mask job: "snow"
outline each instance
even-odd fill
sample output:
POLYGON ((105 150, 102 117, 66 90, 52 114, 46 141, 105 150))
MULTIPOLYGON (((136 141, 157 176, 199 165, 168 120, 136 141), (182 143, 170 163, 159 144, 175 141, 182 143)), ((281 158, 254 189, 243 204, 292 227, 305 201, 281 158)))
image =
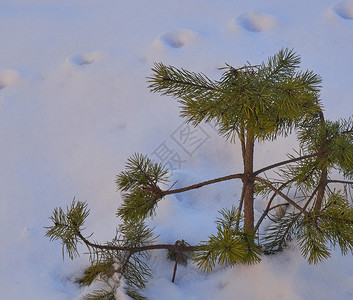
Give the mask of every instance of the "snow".
MULTIPOLYGON (((62 258, 60 243, 51 243, 44 236, 52 210, 57 206, 65 207, 74 198, 88 203, 91 213, 86 225, 88 234, 94 232, 94 239, 104 242, 113 238, 118 221, 115 214, 121 200, 114 183, 115 176, 123 169, 126 159, 136 152, 152 155, 163 143, 180 155, 181 163, 171 178, 180 186, 237 172, 240 168, 238 144, 231 144, 218 137, 212 128, 202 125, 205 142, 196 149, 183 149, 172 135, 183 123, 175 100, 149 93, 146 80, 155 61, 204 73, 217 80, 221 73, 218 69, 226 63, 239 67, 247 62, 260 63, 283 47, 294 48, 302 58, 302 68, 315 70, 323 79, 322 99, 327 119, 348 118, 352 113, 352 89, 353 1, 319 0, 218 1, 204 0, 99 1, 91 0, 0 0, 0 7, 0 134, 1 198, 0 225, 2 245, 0 249, 0 299, 79 299, 84 292, 72 281, 86 265, 88 257, 84 255, 73 262, 62 258)), ((317 266, 308 266, 295 248, 280 255, 265 257, 260 265, 220 270, 207 274, 199 272, 195 266, 179 267, 175 284, 171 283, 172 263, 165 260, 163 252, 153 253, 151 260, 154 275, 144 293, 152 299, 351 299, 353 294, 353 260, 351 256, 343 257, 337 252, 327 261, 317 266)), ((170 197, 160 202, 156 218, 150 221, 162 242, 172 242, 182 237, 190 243, 197 243, 215 231, 214 221, 218 210, 230 206, 239 195, 239 182, 230 182, 170 197)), ((291 138, 255 149, 259 168, 284 157, 295 145, 295 141, 291 138)))

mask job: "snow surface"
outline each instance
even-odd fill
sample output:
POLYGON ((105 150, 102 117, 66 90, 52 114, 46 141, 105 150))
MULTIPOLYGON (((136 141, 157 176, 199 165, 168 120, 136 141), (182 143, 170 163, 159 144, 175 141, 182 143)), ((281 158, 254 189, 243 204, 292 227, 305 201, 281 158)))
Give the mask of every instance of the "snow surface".
MULTIPOLYGON (((247 62, 260 63, 284 47, 293 48, 302 56, 302 69, 312 69, 323 77, 322 98, 328 119, 346 118, 352 115, 353 99, 352 55, 353 47, 353 1, 307 0, 247 0, 177 0, 124 1, 70 0, 0 0, 0 136, 1 196, 0 299, 79 299, 86 291, 73 284, 73 280, 86 265, 88 257, 84 255, 73 262, 66 258, 63 263, 60 243, 51 243, 44 237, 45 227, 50 225, 49 217, 55 207, 68 205, 74 197, 89 204, 91 214, 86 225, 88 234, 95 231, 94 240, 105 241, 112 239, 118 222, 114 214, 121 200, 114 183, 115 176, 123 169, 126 159, 135 152, 155 155, 161 145, 167 146, 182 159, 171 179, 181 186, 240 171, 239 145, 225 142, 207 124, 199 134, 203 142, 197 149, 183 148, 177 137, 179 126, 183 126, 175 100, 149 93, 146 80, 155 61, 204 73, 217 80, 221 74, 218 68, 228 64, 239 67, 247 62)), ((151 260, 154 275, 144 293, 154 300, 212 299, 353 299, 353 258, 336 253, 327 261, 317 266, 308 266, 295 248, 277 256, 265 257, 260 265, 221 270, 208 274, 199 272, 195 266, 179 267, 175 284, 171 284, 172 264, 164 259, 164 252, 153 253, 151 260)), ((172 242, 181 238, 195 244, 215 231, 214 221, 218 210, 230 206, 239 195, 239 182, 230 182, 167 198, 159 204, 156 218, 150 221, 161 242, 172 242)), ((266 144, 256 152, 257 167, 264 166, 281 158, 296 145, 293 138, 266 144)))

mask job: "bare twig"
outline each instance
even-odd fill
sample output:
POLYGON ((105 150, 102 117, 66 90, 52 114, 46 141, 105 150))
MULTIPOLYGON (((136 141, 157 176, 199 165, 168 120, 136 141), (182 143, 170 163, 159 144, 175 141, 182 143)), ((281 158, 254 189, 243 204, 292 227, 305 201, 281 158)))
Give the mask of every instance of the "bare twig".
POLYGON ((253 177, 254 176, 260 175, 259 174, 271 169, 287 164, 302 160, 318 156, 318 153, 316 153, 312 154, 306 155, 291 159, 276 163, 263 168, 258 170, 253 173, 253 177))
MULTIPOLYGON (((278 205, 274 207, 271 208, 271 205, 274 199, 277 194, 275 191, 274 193, 270 199, 268 203, 266 208, 261 216, 258 221, 255 227, 255 232, 258 230, 262 222, 267 215, 268 215, 269 211, 277 207, 278 207, 278 205)), ((278 189, 280 191, 284 188, 290 183, 294 180, 289 180, 281 185, 278 189)))
POLYGON ((190 246, 179 244, 158 244, 150 245, 135 247, 117 246, 109 245, 102 245, 90 242, 90 241, 85 238, 79 230, 80 229, 76 228, 76 233, 79 238, 88 246, 92 248, 103 250, 116 251, 128 251, 132 253, 140 252, 144 251, 161 249, 172 250, 179 252, 192 252, 200 250, 200 246, 190 246))
POLYGON ((327 180, 327 183, 340 183, 344 184, 353 185, 353 181, 336 180, 327 180))
POLYGON ((255 180, 260 182, 264 184, 284 199, 291 204, 301 212, 305 215, 307 216, 308 214, 309 213, 294 201, 288 197, 288 196, 284 194, 278 189, 273 186, 265 180, 259 177, 254 177, 255 180))
POLYGON ((164 196, 166 195, 179 193, 195 189, 208 185, 216 183, 233 179, 241 179, 245 176, 242 174, 234 174, 226 176, 225 176, 210 180, 206 181, 196 184, 182 188, 164 191, 163 192, 164 196))

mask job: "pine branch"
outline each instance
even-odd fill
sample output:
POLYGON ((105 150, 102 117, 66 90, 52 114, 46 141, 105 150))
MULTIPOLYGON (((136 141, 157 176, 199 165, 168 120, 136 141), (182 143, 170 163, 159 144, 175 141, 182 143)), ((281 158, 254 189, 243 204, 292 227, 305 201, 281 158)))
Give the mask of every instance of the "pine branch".
POLYGON ((285 49, 281 49, 277 54, 269 58, 267 64, 263 63, 259 71, 264 74, 263 82, 265 83, 273 79, 277 80, 283 76, 289 76, 293 74, 296 68, 298 68, 301 61, 300 56, 296 54, 293 50, 285 49))
POLYGON ((201 73, 196 73, 188 71, 184 69, 178 69, 172 66, 166 66, 161 63, 156 63, 151 72, 154 72, 153 76, 147 78, 150 85, 147 87, 153 92, 161 92, 161 95, 169 95, 176 98, 190 98, 199 99, 209 95, 209 93, 213 94, 218 91, 218 89, 214 82, 205 75, 201 73))
MULTIPOLYGON (((240 173, 228 175, 181 188, 162 191, 157 184, 159 182, 167 182, 166 176, 167 172, 161 164, 153 164, 151 160, 146 156, 136 154, 131 158, 129 159, 126 167, 126 171, 120 173, 117 177, 116 183, 122 191, 127 191, 127 193, 123 194, 123 203, 118 212, 119 216, 126 220, 142 220, 149 216, 153 216, 157 204, 159 200, 168 195, 185 192, 208 185, 234 179, 242 179, 243 181, 245 175, 240 173)), ((258 174, 279 166, 307 159, 316 156, 316 153, 304 156, 294 158, 271 165, 254 172, 254 177, 258 174)))
MULTIPOLYGON (((275 197, 277 194, 275 191, 272 196, 268 202, 266 207, 263 213, 259 219, 255 227, 255 232, 258 230, 261 224, 264 219, 268 214, 270 211, 270 210, 274 209, 279 206, 278 205, 274 207, 271 208, 272 203, 275 198, 275 197)), ((286 186, 292 182, 292 180, 289 180, 281 185, 278 189, 278 191, 280 191, 286 187, 286 186)), ((282 205, 284 204, 279 204, 282 205)))
POLYGON ((90 267, 86 268, 85 272, 84 270, 84 275, 80 277, 75 279, 75 283, 76 282, 82 286, 89 286, 99 275, 103 274, 107 276, 108 277, 112 277, 115 272, 113 265, 114 263, 113 259, 109 259, 105 261, 101 261, 92 263, 90 267))
MULTIPOLYGON (((233 174, 205 181, 200 183, 185 187, 176 189, 162 191, 160 194, 160 197, 163 197, 167 195, 179 193, 199 188, 208 185, 234 179, 243 179, 245 174, 239 173, 236 174, 233 174)), ((317 154, 309 154, 311 155, 306 155, 299 157, 287 160, 274 164, 268 166, 264 168, 258 170, 253 173, 254 178, 255 177, 259 174, 279 166, 287 164, 317 156, 317 154)))
POLYGON ((344 184, 353 185, 353 181, 338 180, 327 180, 327 183, 339 183, 344 184))
POLYGON ((327 242, 328 242, 327 238, 320 229, 317 225, 317 223, 312 223, 309 219, 305 219, 301 228, 301 230, 297 236, 298 240, 299 247, 304 257, 307 258, 309 264, 316 264, 321 261, 329 258, 331 255, 327 246, 327 242))
MULTIPOLYGON (((287 238, 288 233, 289 235, 290 230, 292 230, 292 226, 295 225, 298 220, 301 216, 301 213, 298 213, 293 219, 283 234, 283 235, 279 243, 279 248, 282 248, 283 243, 284 243, 287 238)), ((318 190, 318 185, 311 195, 303 207, 304 210, 306 210, 306 209, 309 205, 316 194, 318 190)))
POLYGON ((280 190, 272 186, 271 184, 259 177, 253 177, 255 180, 260 182, 264 184, 277 194, 287 201, 287 202, 291 204, 296 208, 302 213, 305 215, 308 215, 308 212, 291 199, 280 191, 280 190))
POLYGON ((225 181, 235 179, 242 179, 244 175, 242 174, 231 174, 233 175, 229 175, 206 181, 196 184, 182 188, 164 191, 163 192, 164 195, 174 194, 183 192, 195 189, 208 185, 225 181))
POLYGON ((334 122, 326 121, 322 118, 319 120, 314 120, 310 122, 306 121, 301 124, 298 136, 301 147, 310 152, 318 152, 319 154, 315 162, 318 168, 321 169, 324 167, 329 168, 337 168, 346 177, 353 178, 352 166, 353 162, 353 137, 352 133, 353 123, 351 119, 347 120, 342 120, 334 122))
POLYGON ((238 219, 243 217, 238 215, 237 210, 233 205, 232 210, 224 209, 219 212, 222 216, 216 220, 217 226, 217 235, 210 235, 208 241, 203 242, 198 250, 195 254, 194 260, 199 268, 209 273, 218 264, 224 266, 233 266, 239 264, 253 264, 260 261, 260 250, 254 241, 256 237, 252 234, 244 233, 244 229, 237 228, 238 219))
POLYGON ((126 288, 125 287, 126 294, 130 297, 135 300, 147 300, 147 298, 141 295, 141 293, 135 289, 129 288, 130 287, 126 288))
POLYGON ((112 290, 107 290, 103 288, 99 290, 96 290, 84 296, 83 297, 84 300, 116 300, 114 293, 112 290))
POLYGON ((165 196, 158 184, 164 184, 168 182, 167 171, 162 164, 154 163, 146 156, 139 154, 134 154, 128 161, 125 167, 127 169, 118 175, 116 181, 118 188, 124 192, 122 195, 123 203, 118 211, 118 215, 125 220, 133 220, 137 221, 145 219, 148 216, 152 216, 156 208, 157 202, 165 196))
POLYGON ((143 299, 136 289, 140 289, 144 288, 147 280, 146 278, 151 276, 150 268, 143 260, 147 258, 147 251, 154 250, 163 249, 176 252, 180 254, 188 253, 192 253, 201 249, 201 246, 191 246, 187 243, 165 244, 151 244, 154 240, 152 236, 152 230, 148 229, 142 222, 138 223, 127 221, 119 226, 121 237, 114 238, 112 242, 101 244, 91 241, 82 234, 82 227, 84 223, 84 219, 88 216, 87 204, 74 200, 70 208, 69 206, 66 213, 60 208, 54 210, 54 215, 51 219, 55 225, 46 228, 48 229, 47 235, 52 240, 61 239, 68 253, 70 258, 78 255, 77 246, 78 243, 85 244, 89 251, 91 260, 95 263, 86 270, 84 276, 77 280, 80 284, 90 285, 97 277, 107 283, 107 287, 86 295, 86 299, 110 299, 113 292, 119 283, 113 275, 117 273, 124 277, 128 286, 127 293, 139 297, 135 299, 143 299), (117 263, 120 267, 115 267, 117 263))
MULTIPOLYGON (((269 227, 268 232, 264 238, 265 242, 264 247, 267 251, 273 252, 274 248, 278 248, 275 251, 282 251, 285 244, 296 236, 303 220, 302 211, 297 213, 293 213, 286 215, 282 218, 278 218, 277 220, 274 220, 274 224, 269 227)), ((303 207, 303 210, 306 210, 315 196, 319 187, 317 186, 303 207)), ((277 195, 275 193, 273 196, 277 195)))
POLYGON ((319 154, 318 153, 314 153, 312 154, 305 155, 298 157, 294 158, 279 162, 265 167, 258 170, 253 173, 253 177, 254 176, 260 175, 259 174, 274 168, 284 165, 307 159, 310 158, 315 157, 319 154))
MULTIPOLYGON (((243 188, 242 191, 238 207, 237 212, 237 220, 235 225, 235 229, 238 231, 239 231, 239 227, 241 218, 241 214, 243 207, 244 203, 245 191, 247 183, 245 183, 243 188)), ((256 230, 255 231, 256 233, 256 230)))
POLYGON ((89 214, 89 210, 87 208, 87 204, 76 200, 74 198, 70 207, 67 207, 65 212, 60 208, 54 209, 53 216, 49 217, 54 224, 54 226, 44 227, 48 230, 45 235, 47 237, 52 241, 57 240, 62 240, 62 253, 64 258, 65 249, 70 259, 74 259, 75 257, 79 255, 78 252, 77 245, 79 241, 77 237, 77 232, 83 225, 85 221, 89 214))
POLYGON ((161 249, 178 251, 183 252, 193 252, 198 250, 200 246, 189 246, 170 244, 158 244, 142 246, 137 247, 121 246, 104 245, 90 242, 90 241, 83 236, 81 232, 77 231, 76 233, 79 238, 88 246, 95 249, 113 251, 126 251, 134 253, 138 252, 161 249))

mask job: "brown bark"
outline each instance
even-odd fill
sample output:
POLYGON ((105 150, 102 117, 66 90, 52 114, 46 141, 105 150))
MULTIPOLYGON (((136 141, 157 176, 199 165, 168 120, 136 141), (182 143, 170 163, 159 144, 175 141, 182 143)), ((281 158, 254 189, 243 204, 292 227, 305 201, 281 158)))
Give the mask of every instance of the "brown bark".
POLYGON ((155 244, 142 246, 132 247, 124 246, 104 245, 93 243, 86 239, 79 230, 80 229, 76 228, 76 232, 77 236, 81 239, 83 243, 95 249, 105 250, 112 251, 128 251, 132 254, 138 252, 153 250, 162 249, 168 250, 172 250, 176 251, 180 253, 187 252, 193 252, 201 250, 201 246, 188 246, 176 244, 155 244))
MULTIPOLYGON (((324 197, 326 185, 327 185, 328 173, 327 167, 323 166, 321 170, 322 171, 319 184, 318 187, 317 197, 314 206, 314 211, 317 215, 320 212, 324 197)), ((325 141, 323 141, 321 150, 323 150, 326 143, 328 143, 330 139, 328 139, 328 132, 326 128, 325 135, 325 141)), ((321 113, 320 116, 321 125, 325 127, 325 121, 323 113, 321 113)), ((319 157, 322 155, 324 154, 320 154, 319 157)))
MULTIPOLYGON (((167 195, 180 193, 188 191, 212 184, 217 183, 234 179, 242 179, 244 182, 244 178, 249 177, 249 176, 243 173, 239 173, 237 174, 233 174, 205 181, 200 183, 185 187, 176 189, 165 190, 161 190, 159 197, 162 198, 167 195)), ((251 177, 255 177, 261 173, 279 166, 302 160, 313 157, 317 156, 316 152, 315 154, 311 154, 287 160, 271 165, 253 172, 251 177)), ((242 147, 243 163, 245 166, 245 154, 246 152, 245 147, 245 143, 242 142, 242 147)), ((349 184, 353 182, 341 182, 343 183, 347 183, 349 184)), ((243 188, 243 193, 245 192, 245 188, 243 188)), ((240 204, 239 208, 243 207, 240 204)), ((243 199, 243 196, 240 198, 243 199)), ((332 182, 334 181, 329 181, 332 182)))
POLYGON ((161 196, 163 197, 167 195, 179 193, 195 189, 208 185, 216 183, 233 179, 239 179, 243 177, 243 174, 231 174, 233 175, 229 175, 206 181, 196 184, 182 188, 170 190, 162 191, 163 195, 161 196))
POLYGON ((321 177, 319 182, 317 195, 314 207, 314 211, 315 213, 319 213, 321 209, 324 198, 325 190, 327 183, 327 169, 325 166, 322 171, 321 177))
POLYGON ((244 171, 243 183, 244 199, 244 229, 245 233, 253 233, 254 229, 254 183, 253 172, 254 150, 254 139, 248 131, 246 139, 245 148, 243 151, 244 171))

